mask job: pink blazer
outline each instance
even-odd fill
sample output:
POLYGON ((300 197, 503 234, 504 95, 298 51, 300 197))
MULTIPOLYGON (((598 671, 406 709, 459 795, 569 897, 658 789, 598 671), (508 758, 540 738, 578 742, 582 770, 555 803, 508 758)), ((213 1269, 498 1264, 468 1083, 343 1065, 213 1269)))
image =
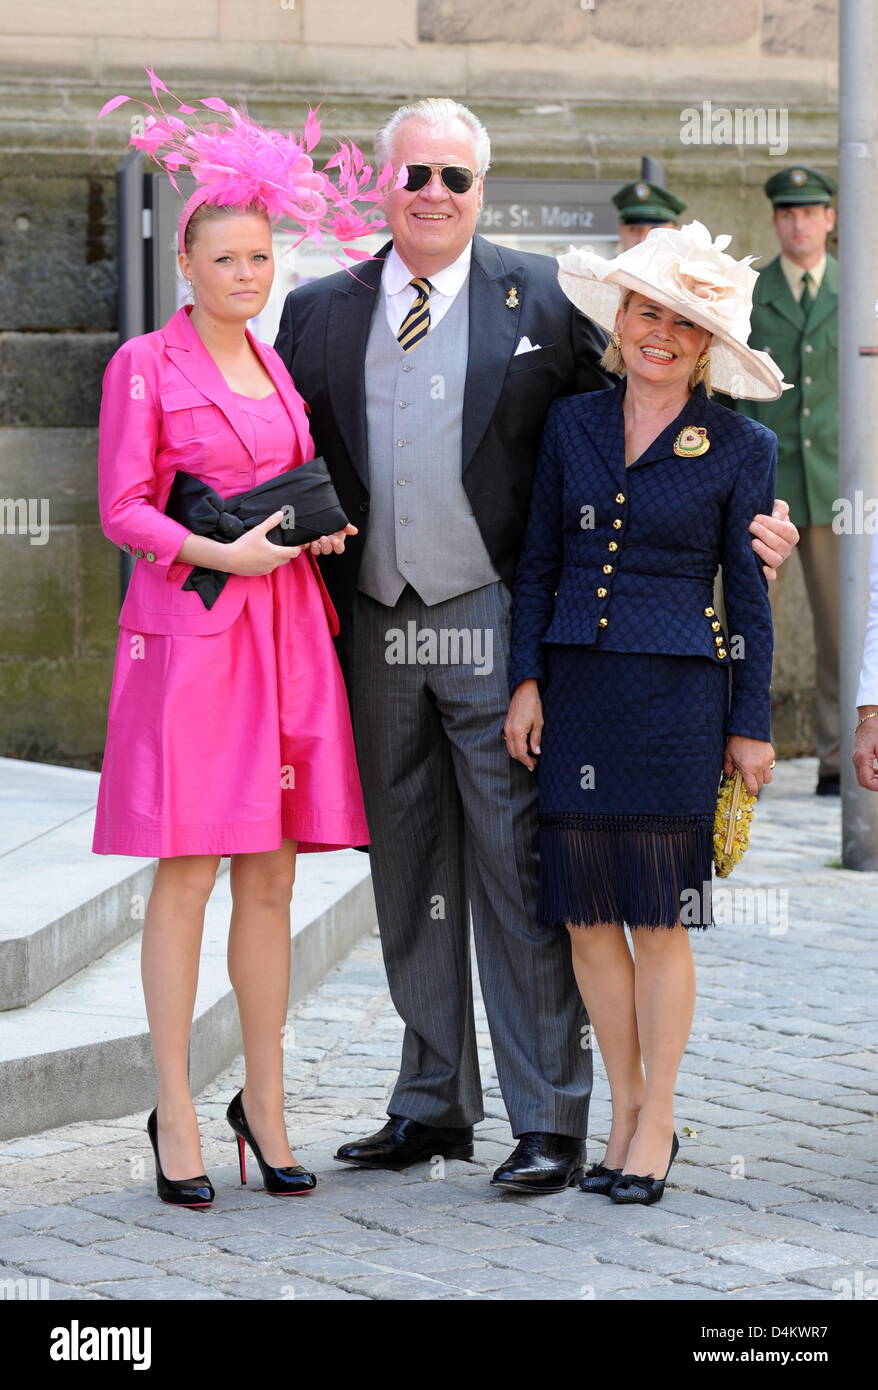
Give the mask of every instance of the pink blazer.
MULTIPOLYGON (((240 613, 251 578, 231 574, 212 609, 206 609, 197 593, 180 588, 193 567, 174 560, 190 531, 163 513, 176 470, 194 474, 226 497, 245 491, 265 479, 257 476, 249 423, 236 398, 190 322, 188 305, 181 307, 161 329, 126 341, 109 361, 104 374, 99 426, 99 503, 102 528, 109 539, 136 558, 135 566, 119 617, 119 625, 137 631, 169 635, 206 635, 226 629, 240 613)), ((291 416, 298 442, 297 457, 290 458, 289 467, 309 461, 315 454, 304 402, 277 352, 247 331, 247 337, 273 381, 291 416)), ((339 631, 338 619, 314 557, 305 552, 318 584, 333 636, 339 631)))

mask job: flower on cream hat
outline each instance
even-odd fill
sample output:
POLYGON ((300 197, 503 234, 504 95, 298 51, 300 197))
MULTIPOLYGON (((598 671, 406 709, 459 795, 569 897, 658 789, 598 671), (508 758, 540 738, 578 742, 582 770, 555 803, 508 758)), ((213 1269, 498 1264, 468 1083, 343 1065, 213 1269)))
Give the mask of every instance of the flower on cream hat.
POLYGON ((725 251, 732 238, 724 234, 713 239, 704 224, 694 221, 681 228, 655 227, 642 241, 611 260, 575 247, 558 257, 560 286, 569 299, 589 318, 611 332, 622 293, 628 288, 682 314, 714 335, 709 346, 712 387, 739 399, 777 400, 785 389, 791 389, 771 355, 748 346, 753 289, 757 279, 750 256, 737 260, 725 251))

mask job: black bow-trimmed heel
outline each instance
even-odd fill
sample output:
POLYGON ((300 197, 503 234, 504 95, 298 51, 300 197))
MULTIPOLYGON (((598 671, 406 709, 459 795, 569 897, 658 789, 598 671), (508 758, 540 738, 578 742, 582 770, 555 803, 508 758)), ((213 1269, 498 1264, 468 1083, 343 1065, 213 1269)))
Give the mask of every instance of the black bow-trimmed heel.
POLYGON ((267 1164, 247 1122, 242 1103, 240 1089, 227 1108, 227 1119, 237 1139, 241 1186, 246 1185, 245 1144, 249 1144, 260 1168, 266 1191, 272 1195, 303 1195, 314 1190, 317 1184, 317 1177, 299 1165, 274 1167, 267 1164))
POLYGON ((616 1169, 608 1168, 601 1164, 594 1164, 579 1181, 579 1187, 584 1192, 602 1195, 609 1195, 611 1188, 622 1173, 622 1169, 616 1169))
POLYGON ((170 1179, 164 1175, 159 1157, 156 1107, 149 1115, 147 1123, 147 1132, 155 1155, 157 1193, 160 1199, 169 1204, 194 1208, 205 1208, 211 1205, 215 1196, 214 1189, 205 1173, 182 1181, 170 1179))
POLYGON ((664 1177, 658 1178, 650 1175, 646 1176, 622 1173, 610 1190, 611 1201, 621 1204, 651 1204, 660 1200, 663 1194, 668 1174, 679 1149, 678 1136, 674 1133, 672 1142, 670 1160, 664 1177))

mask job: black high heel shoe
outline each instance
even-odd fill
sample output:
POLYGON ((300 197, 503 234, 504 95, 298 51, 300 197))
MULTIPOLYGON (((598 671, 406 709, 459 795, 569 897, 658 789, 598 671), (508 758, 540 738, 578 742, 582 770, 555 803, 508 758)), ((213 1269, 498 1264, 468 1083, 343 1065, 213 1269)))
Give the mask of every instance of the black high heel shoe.
POLYGON ((612 1201, 621 1204, 651 1204, 660 1200, 663 1194, 668 1174, 679 1149, 679 1142, 675 1132, 672 1141, 670 1160, 664 1177, 660 1178, 623 1173, 615 1182, 609 1192, 612 1201))
POLYGON ((149 1115, 147 1123, 147 1131, 155 1155, 157 1192, 160 1199, 166 1203, 193 1208, 205 1208, 211 1205, 215 1196, 214 1188, 205 1174, 182 1180, 169 1179, 164 1175, 159 1157, 156 1107, 149 1115))
POLYGON ((608 1168, 601 1164, 594 1164, 580 1180, 579 1185, 580 1189, 585 1192, 603 1195, 609 1195, 611 1188, 622 1173, 621 1169, 608 1168))
POLYGON ((241 1089, 227 1108, 227 1119, 237 1138, 241 1186, 246 1185, 245 1142, 250 1145, 261 1171, 266 1191, 272 1195, 303 1195, 313 1190, 317 1184, 317 1177, 299 1165, 273 1167, 267 1164, 251 1131, 243 1110, 241 1089))

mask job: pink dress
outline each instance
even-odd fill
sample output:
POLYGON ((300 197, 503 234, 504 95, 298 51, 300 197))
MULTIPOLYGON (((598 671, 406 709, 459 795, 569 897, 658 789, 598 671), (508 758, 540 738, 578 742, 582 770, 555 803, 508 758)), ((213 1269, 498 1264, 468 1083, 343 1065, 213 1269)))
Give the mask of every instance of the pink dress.
MULTIPOLYGON (((299 853, 367 844, 369 838, 358 774, 346 693, 317 576, 306 551, 268 576, 248 577, 241 611, 222 631, 182 635, 121 627, 109 704, 106 748, 99 791, 93 849, 96 853, 162 857, 200 854, 221 855, 276 850, 284 837, 298 842, 299 853)), ((259 401, 231 392, 254 462, 250 476, 225 492, 244 491, 286 470, 301 453, 290 414, 278 390, 259 401)), ((229 450, 229 441, 220 433, 218 447, 229 450)))

